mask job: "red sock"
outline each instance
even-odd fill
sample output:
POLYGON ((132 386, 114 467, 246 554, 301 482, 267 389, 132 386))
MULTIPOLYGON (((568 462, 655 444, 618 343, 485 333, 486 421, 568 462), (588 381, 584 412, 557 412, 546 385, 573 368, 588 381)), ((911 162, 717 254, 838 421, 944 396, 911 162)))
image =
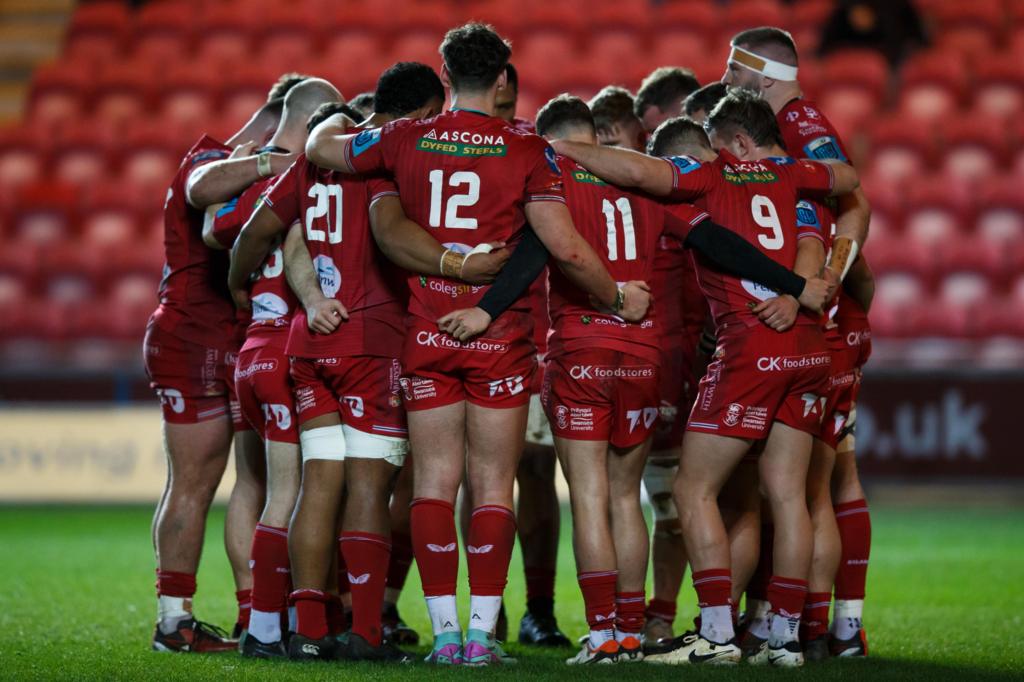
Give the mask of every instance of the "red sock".
POLYGON ((253 586, 251 596, 252 608, 265 613, 280 612, 286 610, 290 576, 287 533, 287 528, 278 528, 257 524, 252 543, 250 565, 253 577, 253 586))
POLYGON ((726 568, 721 569, 710 569, 692 573, 692 581, 698 597, 698 604, 701 608, 721 606, 732 606, 731 593, 732 584, 731 577, 731 571, 726 568))
POLYGON ((236 624, 243 629, 248 628, 252 605, 251 598, 252 589, 243 589, 235 592, 236 599, 238 606, 238 614, 236 624))
POLYGON ((509 508, 493 505, 474 508, 470 522, 466 549, 470 591, 471 595, 482 596, 502 596, 507 583, 509 565, 516 534, 516 524, 514 514, 509 508))
POLYGON ((525 567, 525 574, 527 598, 528 603, 534 600, 540 599, 554 601, 555 571, 553 568, 543 567, 525 567))
POLYGON ((350 589, 347 564, 344 554, 342 550, 341 536, 339 535, 337 547, 337 560, 336 569, 338 588, 338 593, 339 597, 350 593, 350 589))
POLYGON ((616 617, 615 626, 617 631, 630 634, 638 634, 642 632, 645 622, 645 594, 643 590, 636 592, 619 592, 615 594, 616 604, 616 617))
POLYGON ((375 534, 352 531, 342 533, 342 547, 347 562, 352 600, 352 632, 361 636, 373 646, 379 646, 381 642, 381 619, 386 577, 391 551, 391 546, 387 538, 375 534))
POLYGON ((803 611, 807 596, 808 588, 808 581, 778 576, 772 576, 768 590, 768 599, 773 613, 787 618, 795 618, 799 619, 803 611))
POLYGON ((770 524, 762 524, 761 529, 760 551, 758 563, 754 573, 751 578, 746 589, 746 595, 748 600, 768 601, 768 585, 772 574, 773 558, 774 526, 770 524))
POLYGON ((196 590, 196 578, 195 574, 189 573, 182 573, 157 569, 157 576, 156 587, 158 596, 178 597, 191 599, 194 595, 196 590))
POLYGON ((865 595, 865 587, 871 541, 871 525, 869 512, 866 501, 862 499, 837 505, 834 508, 842 545, 841 561, 835 580, 835 599, 840 600, 863 600, 865 595))
POLYGON ((296 608, 297 618, 296 633, 311 639, 324 639, 329 633, 327 619, 327 606, 332 596, 320 590, 306 589, 302 589, 291 592, 290 601, 296 608))
POLYGON ((424 595, 430 597, 456 594, 456 587, 459 557, 453 505, 442 500, 418 498, 411 502, 410 519, 413 549, 422 584, 424 595))
POLYGON ((578 574, 578 582, 583 596, 587 622, 591 630, 613 630, 616 618, 616 597, 615 590, 617 579, 617 570, 597 571, 578 574))
POLYGON ((413 556, 412 539, 408 534, 394 531, 391 534, 391 552, 386 581, 386 587, 399 590, 403 588, 412 564, 413 556))
POLYGON ((675 602, 654 598, 648 603, 645 614, 647 620, 656 618, 664 621, 671 625, 676 617, 677 607, 675 602))
POLYGON ((826 635, 828 630, 831 594, 824 592, 819 593, 808 593, 802 615, 800 640, 806 642, 826 635))

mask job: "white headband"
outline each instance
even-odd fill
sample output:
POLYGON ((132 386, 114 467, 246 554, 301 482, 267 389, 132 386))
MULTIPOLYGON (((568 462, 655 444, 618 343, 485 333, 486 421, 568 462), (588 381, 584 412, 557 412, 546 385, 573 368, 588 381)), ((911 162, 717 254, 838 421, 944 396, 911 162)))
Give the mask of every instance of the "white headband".
POLYGON ((728 61, 772 79, 786 81, 796 81, 798 71, 797 67, 785 64, 759 55, 732 44, 732 50, 728 61))

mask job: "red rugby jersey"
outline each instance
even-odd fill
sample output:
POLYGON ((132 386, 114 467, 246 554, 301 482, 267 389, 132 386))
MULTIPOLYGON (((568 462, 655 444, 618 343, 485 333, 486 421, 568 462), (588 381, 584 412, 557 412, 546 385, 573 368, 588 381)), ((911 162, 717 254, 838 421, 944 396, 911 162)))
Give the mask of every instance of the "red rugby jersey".
POLYGON ((228 253, 211 249, 203 242, 202 235, 205 211, 193 207, 186 201, 186 186, 191 173, 205 164, 226 158, 231 152, 230 148, 204 134, 186 154, 169 187, 164 205, 164 231, 165 263, 159 291, 159 304, 150 321, 171 335, 186 341, 224 350, 237 350, 240 344, 235 309, 227 285, 228 253))
MULTIPOLYGON (((686 155, 665 160, 672 167, 674 188, 671 195, 675 199, 690 201, 703 198, 703 204, 718 223, 726 226, 742 236, 779 264, 791 269, 795 262, 798 238, 821 236, 797 227, 796 204, 800 196, 819 198, 826 196, 833 186, 833 172, 827 164, 785 157, 769 158, 758 161, 741 161, 724 150, 714 161, 704 163, 686 155)), ((701 287, 708 299, 717 326, 738 321, 749 326, 762 324, 750 311, 750 304, 775 296, 776 292, 750 280, 740 279, 709 266, 704 259, 698 259, 698 271, 701 287)), ((818 321, 812 315, 802 312, 797 324, 814 324, 818 321)))
MULTIPOLYGON (((284 349, 293 313, 299 302, 287 282, 284 272, 283 236, 278 238, 269 254, 250 280, 250 297, 252 312, 252 320, 246 332, 246 344, 251 347, 270 345, 284 349)), ((214 238, 229 247, 254 211, 258 209, 268 188, 273 184, 275 178, 265 178, 251 185, 240 195, 229 202, 217 212, 214 221, 214 238)))
MULTIPOLYGON (((821 160, 835 159, 849 163, 849 156, 838 133, 829 120, 814 102, 800 98, 793 99, 777 113, 777 119, 787 150, 792 156, 821 160)), ((863 329, 867 327, 867 313, 840 289, 839 303, 834 315, 836 320, 845 319, 844 326, 851 328, 855 327, 863 329)), ((831 232, 834 232, 837 214, 835 200, 825 202, 825 219, 830 225, 831 232)))
MULTIPOLYGON (((647 197, 606 183, 569 158, 559 157, 558 162, 564 176, 566 201, 577 230, 598 254, 611 276, 621 284, 631 280, 652 281, 656 250, 663 231, 680 241, 684 240, 690 228, 709 217, 705 213, 685 204, 667 207, 647 197)), ((576 286, 558 268, 551 268, 549 302, 552 327, 548 352, 550 356, 583 348, 600 347, 623 351, 658 364, 660 356, 660 330, 656 322, 655 307, 660 311, 660 302, 656 300, 645 319, 637 323, 629 323, 614 314, 596 312, 588 295, 576 286)))
POLYGON ((285 225, 299 220, 324 296, 341 301, 351 316, 331 334, 325 335, 309 331, 305 310, 300 305, 295 313, 286 349, 290 355, 311 358, 352 356, 399 357, 403 338, 402 319, 405 307, 404 273, 388 261, 378 249, 369 226, 369 206, 376 199, 395 192, 394 184, 386 180, 338 173, 315 166, 302 154, 267 192, 264 201, 285 225))
MULTIPOLYGON (((552 148, 537 135, 523 133, 502 120, 479 112, 455 109, 426 120, 400 119, 374 131, 365 131, 348 143, 345 153, 349 163, 360 173, 386 171, 394 177, 406 214, 448 247, 465 253, 481 243, 496 241, 514 242, 525 223, 524 206, 533 201, 564 201, 561 178, 552 148)), ((477 305, 487 288, 446 278, 411 276, 408 281, 411 294, 409 313, 432 323, 448 312, 477 305)), ((525 295, 494 321, 488 331, 487 338, 504 339, 532 334, 529 297, 525 295)))

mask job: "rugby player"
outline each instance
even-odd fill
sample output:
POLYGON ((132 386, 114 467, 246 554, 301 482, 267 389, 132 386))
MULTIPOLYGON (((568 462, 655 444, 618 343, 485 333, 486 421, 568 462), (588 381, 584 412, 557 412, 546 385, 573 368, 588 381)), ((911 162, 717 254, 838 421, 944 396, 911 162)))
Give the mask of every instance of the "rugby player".
POLYGON ((641 151, 645 149, 647 134, 641 121, 634 112, 634 96, 627 90, 619 86, 606 86, 587 103, 592 112, 597 126, 600 144, 641 151))
MULTIPOLYGON (((856 467, 853 436, 853 416, 860 371, 870 352, 870 331, 864 299, 854 300, 842 287, 833 318, 835 324, 849 333, 843 338, 833 329, 832 340, 833 359, 830 397, 821 437, 815 441, 816 495, 811 501, 815 509, 815 568, 808 603, 815 606, 808 620, 820 625, 805 634, 816 659, 827 655, 822 624, 827 624, 832 580, 828 577, 838 561, 839 570, 835 572, 835 615, 832 626, 831 650, 836 656, 866 656, 868 642, 861 622, 868 560, 870 551, 870 517, 856 467), (835 521, 828 517, 828 504, 835 505, 835 521)), ((743 87, 758 90, 774 110, 787 148, 793 156, 846 161, 849 157, 835 128, 815 104, 803 98, 798 78, 798 54, 790 34, 775 27, 762 27, 741 32, 732 39, 732 49, 723 82, 732 87, 743 87)), ((861 190, 826 207, 822 216, 826 230, 833 225, 837 241, 830 258, 830 266, 844 277, 866 241, 871 208, 861 190)), ((864 266, 857 269, 862 277, 870 278, 870 270, 864 266)))
POLYGON ((708 114, 713 110, 714 106, 727 93, 727 86, 720 82, 713 82, 699 88, 688 95, 683 104, 683 109, 686 116, 697 123, 702 125, 706 119, 708 114))
POLYGON ((663 66, 656 69, 643 80, 634 100, 634 112, 648 134, 652 133, 661 123, 682 113, 684 100, 701 86, 692 71, 688 68, 663 66))
MULTIPOLYGON (((738 663, 741 651, 734 641, 729 544, 716 500, 726 479, 756 440, 767 440, 759 468, 776 523, 774 574, 769 591, 774 614, 766 658, 776 665, 800 665, 803 659, 796 633, 807 589, 806 580, 810 558, 810 521, 804 496, 812 433, 820 429, 820 394, 830 361, 815 317, 801 315, 790 329, 795 301, 709 268, 702 262, 697 266, 718 327, 719 346, 702 384, 687 428, 682 463, 674 488, 701 608, 701 630, 668 653, 647 657, 655 663, 738 663), (759 323, 762 310, 768 328, 759 323)), ((818 273, 825 260, 821 233, 796 231, 796 202, 799 195, 818 197, 847 193, 858 186, 857 174, 847 164, 823 164, 784 157, 779 130, 768 104, 742 89, 727 96, 716 107, 706 123, 718 156, 708 147, 700 158, 679 157, 670 161, 609 149, 566 143, 555 145, 602 177, 658 195, 687 200, 704 197, 710 211, 756 242, 763 252, 803 273, 818 273)))
MULTIPOLYGON (((160 304, 148 322, 144 344, 147 375, 162 404, 164 447, 168 460, 168 479, 154 515, 152 534, 157 563, 158 617, 152 647, 157 651, 208 652, 235 650, 237 644, 219 630, 192 617, 192 602, 207 513, 227 462, 233 430, 242 433, 250 429, 234 407, 233 372, 240 341, 233 305, 223 282, 228 260, 205 246, 202 236, 206 205, 226 200, 260 176, 260 167, 286 168, 293 158, 285 154, 267 153, 260 158, 229 158, 234 147, 267 139, 277 127, 285 84, 275 84, 272 98, 224 144, 205 135, 187 152, 168 190, 164 208, 166 262, 160 289, 160 304)), ((248 571, 230 539, 226 538, 238 590, 239 624, 244 624, 248 571)))
MULTIPOLYGON (((640 473, 657 409, 648 404, 631 411, 628 403, 645 400, 658 385, 656 368, 660 353, 653 347, 660 334, 651 314, 639 325, 624 324, 620 319, 592 309, 583 296, 556 274, 552 275, 551 313, 554 324, 551 362, 545 370, 545 399, 548 412, 553 412, 558 449, 572 492, 575 549, 591 632, 572 664, 641 660, 644 616, 643 585, 646 571, 647 548, 635 545, 639 539, 646 543, 646 530, 640 510, 640 473), (631 447, 618 445, 627 440, 635 440, 631 447), (621 357, 591 357, 592 353, 621 357), (595 458, 608 464, 593 466, 595 458)), ((609 186, 570 160, 560 157, 570 211, 586 237, 614 272, 628 268, 650 270, 653 242, 668 232, 724 269, 791 291, 816 308, 825 302, 830 286, 821 279, 808 283, 765 256, 736 234, 715 226, 702 213, 682 204, 683 219, 645 197, 609 186), (608 232, 609 205, 623 213, 622 245, 619 249, 618 231, 608 232), (652 248, 637 248, 637 235, 649 241, 652 248)), ((596 144, 593 117, 580 99, 564 95, 549 102, 538 114, 538 127, 546 136, 596 144)), ((442 329, 455 327, 456 337, 463 341, 482 331, 491 317, 485 313, 483 326, 474 326, 480 309, 456 311, 442 318, 442 329)), ((478 305, 486 310, 493 295, 514 272, 512 261, 478 305)), ((685 134, 700 136, 707 143, 704 131, 691 122, 685 122, 689 127, 685 134)))
MULTIPOLYGON (((264 442, 266 465, 266 502, 252 536, 249 564, 253 576, 252 611, 247 634, 240 647, 243 656, 265 658, 286 656, 281 628, 282 616, 286 617, 289 588, 288 529, 298 493, 301 472, 295 411, 286 345, 293 310, 298 303, 285 278, 284 244, 279 239, 256 274, 247 295, 252 311, 252 320, 236 366, 236 389, 243 415, 264 442)), ((264 148, 281 152, 300 150, 304 147, 312 114, 323 104, 342 101, 340 93, 328 82, 317 78, 306 78, 291 89, 285 97, 281 124, 264 148)), ((229 248, 275 178, 271 176, 255 183, 218 210, 204 239, 212 248, 229 248)), ((301 241, 301 233, 296 231, 288 238, 301 241)))
MULTIPOLYGON (((296 315, 289 341, 304 463, 303 485, 290 536, 295 588, 292 597, 298 611, 297 633, 289 641, 290 657, 402 661, 408 656, 382 638, 381 615, 390 550, 388 501, 391 484, 408 448, 404 415, 398 393, 401 301, 400 277, 370 243, 370 228, 387 255, 401 267, 428 275, 438 275, 444 248, 405 216, 390 182, 334 173, 301 159, 269 192, 265 204, 253 217, 238 240, 232 274, 244 273, 272 237, 298 216, 304 222, 306 246, 315 259, 286 257, 289 266, 304 264, 305 271, 288 275, 306 310, 296 315), (351 633, 335 642, 328 638, 325 608, 327 573, 343 481, 359 482, 348 486, 342 525, 341 547, 352 593, 353 621, 351 633)), ((373 106, 378 110, 366 123, 366 131, 404 115, 416 120, 436 114, 443 103, 443 87, 429 66, 401 62, 382 74, 373 106)), ((458 268, 469 281, 486 281, 491 264, 504 262, 499 253, 457 259, 458 268)), ((317 130, 350 126, 336 115, 317 130)))
POLYGON ((430 120, 394 122, 377 130, 348 136, 324 125, 312 135, 306 149, 310 161, 335 170, 365 173, 386 171, 395 178, 402 204, 411 219, 430 228, 448 248, 441 262, 443 277, 413 277, 403 360, 402 388, 408 411, 411 441, 415 450, 412 531, 414 548, 435 635, 430 662, 482 665, 504 662, 505 654, 493 637, 514 539, 513 482, 523 444, 529 383, 537 366, 528 306, 522 301, 500 316, 486 336, 465 345, 437 331, 437 319, 458 306, 474 305, 485 290, 456 284, 448 278, 458 272, 458 252, 468 252, 489 241, 514 239, 527 220, 559 265, 581 287, 629 320, 642 318, 651 299, 643 282, 618 286, 574 228, 562 195, 561 181, 552 151, 540 138, 518 131, 493 115, 497 90, 507 84, 505 68, 512 50, 488 25, 468 24, 448 32, 441 46, 443 80, 452 90, 452 110, 430 120), (467 464, 475 504, 467 545, 470 586, 470 625, 464 647, 455 599, 458 559, 453 505, 467 464))

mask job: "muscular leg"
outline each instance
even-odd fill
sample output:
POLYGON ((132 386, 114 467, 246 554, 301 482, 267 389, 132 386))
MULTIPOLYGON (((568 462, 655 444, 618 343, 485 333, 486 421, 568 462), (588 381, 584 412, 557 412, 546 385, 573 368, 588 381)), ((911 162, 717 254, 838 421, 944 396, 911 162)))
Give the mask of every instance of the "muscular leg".
POLYGON ((811 435, 776 421, 772 426, 760 464, 761 479, 771 510, 774 526, 773 559, 773 574, 768 593, 773 615, 769 640, 769 647, 780 647, 796 638, 800 617, 805 602, 813 539, 813 530, 807 505, 806 486, 812 443, 811 435))
POLYGON ((163 424, 164 442, 168 463, 168 479, 163 498, 154 522, 154 535, 158 574, 159 618, 161 629, 166 633, 175 629, 178 621, 188 616, 191 610, 191 599, 195 590, 195 577, 201 553, 208 510, 227 463, 231 434, 231 422, 226 417, 193 424, 163 424))
POLYGON ((523 447, 528 406, 501 409, 489 408, 468 403, 466 409, 467 467, 474 509, 466 539, 471 598, 470 618, 472 630, 494 633, 506 582, 516 529, 514 513, 513 491, 515 476, 523 447))
MULTIPOLYGON (((337 552, 337 521, 341 506, 344 481, 344 461, 332 459, 309 459, 307 454, 303 458, 301 485, 289 531, 289 551, 293 589, 292 597, 297 611, 297 632, 306 638, 318 640, 327 636, 327 605, 331 600, 327 593, 335 579, 331 576, 337 552)), ((307 432, 326 427, 338 427, 341 419, 336 412, 309 420, 300 426, 300 437, 307 432)), ((338 455, 344 455, 344 441, 339 439, 337 443, 338 455)))
POLYGON ((266 484, 266 468, 263 443, 253 430, 237 432, 234 437, 236 480, 229 499, 225 521, 224 539, 237 590, 249 590, 252 585, 251 572, 248 565, 253 533, 264 505, 266 484))
POLYGON ((397 604, 412 561, 411 549, 409 508, 413 495, 413 464, 407 457, 406 462, 397 476, 389 507, 390 524, 393 542, 392 564, 389 568, 388 584, 385 593, 385 603, 389 605, 397 604), (402 565, 396 565, 396 550, 399 543, 395 539, 400 537, 409 553, 407 557, 402 557, 402 565))
POLYGON ((530 595, 530 573, 535 572, 550 577, 552 588, 557 561, 560 525, 560 510, 555 484, 555 455, 553 447, 534 443, 526 443, 516 477, 519 485, 519 503, 516 510, 518 531, 524 567, 527 574, 528 598, 552 599, 553 595, 546 586, 536 595, 530 595))
POLYGON ((824 636, 828 626, 828 612, 832 589, 841 554, 841 543, 832 502, 830 486, 835 459, 835 452, 827 443, 815 438, 807 479, 807 501, 814 533, 812 555, 808 584, 808 600, 802 621, 802 639, 806 641, 824 636))
POLYGON ((294 510, 300 482, 301 462, 298 444, 273 441, 266 441, 267 492, 265 505, 252 539, 250 564, 253 578, 252 605, 248 635, 266 644, 282 641, 281 614, 286 611, 289 586, 289 572, 287 528, 294 510))
POLYGON ((459 559, 454 514, 454 505, 465 467, 466 402, 460 402, 428 410, 409 411, 408 416, 410 440, 413 451, 413 498, 410 515, 412 543, 435 638, 435 645, 440 649, 451 649, 451 656, 461 644, 461 632, 455 598, 459 559))
POLYGON ((358 458, 351 452, 345 460, 346 476, 349 483, 343 516, 341 545, 349 577, 352 600, 353 617, 352 633, 360 636, 373 646, 379 646, 382 640, 381 614, 388 563, 391 551, 391 535, 388 505, 391 487, 400 469, 383 459, 358 458))
POLYGON ((758 465, 756 460, 749 460, 745 458, 737 467, 726 484, 719 498, 719 502, 729 537, 733 586, 733 602, 735 606, 739 605, 741 597, 757 567, 761 537, 761 497, 759 488, 758 465))
MULTIPOLYGON (((859 650, 866 654, 866 642, 863 637, 862 614, 871 541, 871 522, 865 494, 857 471, 854 447, 854 437, 851 432, 839 445, 832 480, 832 494, 841 541, 841 558, 835 581, 835 609, 833 617, 832 629, 835 640, 856 642, 846 649, 846 655, 859 650)), ((855 420, 855 409, 851 414, 851 420, 855 420)))
POLYGON ((679 513, 694 583, 701 606, 701 636, 712 642, 724 643, 735 637, 732 623, 730 557, 729 540, 718 504, 718 497, 729 476, 749 449, 751 444, 748 440, 689 431, 685 434, 680 469, 674 485, 674 497, 679 513))
POLYGON ((644 474, 644 481, 654 509, 655 524, 652 540, 653 594, 647 614, 649 642, 651 635, 650 627, 655 627, 659 621, 665 623, 656 633, 656 638, 670 638, 672 634, 671 628, 675 615, 675 608, 687 564, 687 557, 682 532, 674 502, 671 496, 671 487, 681 454, 681 447, 651 453, 644 474), (666 484, 656 485, 652 476, 665 477, 666 484))
POLYGON ((578 580, 584 600, 586 616, 590 630, 590 647, 595 650, 614 638, 614 619, 609 617, 616 609, 617 565, 616 549, 609 516, 610 486, 608 479, 608 445, 606 441, 571 440, 555 437, 554 441, 558 458, 569 486, 573 526, 573 543, 578 580))
POLYGON ((616 594, 617 605, 616 638, 621 641, 633 637, 637 648, 640 644, 639 639, 644 626, 645 584, 649 551, 649 537, 640 499, 640 489, 644 466, 650 446, 649 439, 643 443, 628 449, 613 448, 607 459, 607 472, 609 491, 609 513, 616 558, 617 578, 616 594))

